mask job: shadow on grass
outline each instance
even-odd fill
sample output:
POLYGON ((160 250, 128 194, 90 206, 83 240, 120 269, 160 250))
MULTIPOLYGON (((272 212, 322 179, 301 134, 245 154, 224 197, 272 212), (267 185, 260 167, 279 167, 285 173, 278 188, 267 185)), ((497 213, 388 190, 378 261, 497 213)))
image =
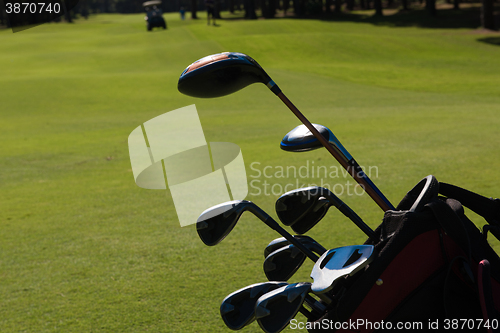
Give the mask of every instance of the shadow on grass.
POLYGON ((391 15, 377 16, 373 15, 345 14, 327 20, 342 21, 361 22, 368 23, 379 26, 398 27, 408 27, 439 28, 452 29, 467 28, 474 29, 480 26, 480 8, 466 8, 461 10, 445 9, 438 9, 435 17, 430 16, 426 10, 422 9, 417 9, 405 11, 401 10, 391 15))
POLYGON ((488 38, 483 38, 477 40, 480 42, 482 42, 493 45, 500 46, 500 37, 486 37, 488 38))
MULTIPOLYGON (((372 24, 377 26, 400 27, 414 27, 431 28, 454 29, 466 28, 471 29, 476 29, 481 26, 480 17, 480 9, 479 5, 465 7, 463 4, 460 10, 453 10, 449 4, 446 8, 437 8, 437 13, 435 17, 430 16, 426 10, 420 7, 405 11, 396 9, 384 9, 384 16, 374 16, 374 10, 355 11, 351 13, 331 14, 328 16, 323 15, 317 16, 307 16, 303 17, 287 16, 279 16, 272 19, 290 18, 295 19, 316 19, 324 21, 339 22, 355 22, 372 24)), ((497 28, 499 28, 500 16, 500 4, 496 4, 497 20, 497 28)), ((240 16, 232 15, 228 17, 223 20, 233 20, 244 19, 240 16)))

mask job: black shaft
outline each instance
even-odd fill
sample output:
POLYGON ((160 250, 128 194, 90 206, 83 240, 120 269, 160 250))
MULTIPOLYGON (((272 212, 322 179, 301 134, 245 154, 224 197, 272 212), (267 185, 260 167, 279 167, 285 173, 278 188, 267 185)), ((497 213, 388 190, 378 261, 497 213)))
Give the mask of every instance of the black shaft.
POLYGON ((370 238, 373 240, 375 239, 375 232, 364 222, 360 216, 355 213, 352 209, 333 193, 326 188, 322 193, 329 202, 331 204, 334 206, 348 218, 361 230, 370 238))
POLYGON ((249 209, 251 212, 265 223, 271 228, 275 230, 288 240, 292 244, 295 246, 308 257, 314 262, 318 262, 316 261, 320 258, 284 229, 273 219, 266 213, 256 205, 252 205, 249 209))
POLYGON ((344 204, 337 208, 347 217, 354 223, 358 226, 358 228, 362 230, 367 236, 373 240, 375 240, 375 233, 351 208, 344 203, 344 204))

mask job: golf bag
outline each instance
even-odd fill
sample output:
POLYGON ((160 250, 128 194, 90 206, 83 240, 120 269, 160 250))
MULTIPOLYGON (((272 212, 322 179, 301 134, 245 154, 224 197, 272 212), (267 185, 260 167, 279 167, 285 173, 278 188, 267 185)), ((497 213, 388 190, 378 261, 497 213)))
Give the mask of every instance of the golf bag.
POLYGON ((455 186, 438 182, 434 176, 428 176, 413 188, 399 204, 396 211, 387 211, 380 226, 375 230, 376 238, 365 243, 376 246, 377 256, 367 268, 337 285, 333 288, 334 300, 322 317, 306 324, 309 332, 329 331, 334 332, 435 331, 500 332, 500 258, 486 241, 489 232, 499 240, 500 232, 500 200, 487 198, 455 186), (463 205, 488 221, 481 233, 464 213, 463 205))

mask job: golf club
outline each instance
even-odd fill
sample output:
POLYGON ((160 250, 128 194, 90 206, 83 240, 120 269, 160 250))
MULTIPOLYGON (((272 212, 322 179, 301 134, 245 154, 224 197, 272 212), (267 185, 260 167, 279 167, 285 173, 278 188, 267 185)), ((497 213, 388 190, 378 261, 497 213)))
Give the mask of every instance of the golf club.
MULTIPOLYGON (((363 178, 370 188, 372 188, 383 200, 389 206, 391 210, 395 210, 395 209, 366 174, 359 165, 336 137, 330 129, 325 126, 317 124, 312 124, 318 131, 342 157, 343 161, 349 165, 346 169, 355 180, 357 176, 363 178)), ((301 152, 313 150, 320 148, 323 146, 322 144, 305 125, 299 125, 285 135, 280 144, 280 148, 283 150, 293 152, 301 152)))
POLYGON ((214 246, 224 239, 232 230, 244 211, 249 211, 271 228, 279 233, 299 249, 312 260, 316 262, 318 258, 315 254, 290 234, 265 212, 252 202, 243 200, 234 200, 214 206, 204 211, 198 218, 196 226, 199 236, 204 243, 209 246, 214 246))
MULTIPOLYGON (((306 259, 306 255, 292 244, 290 244, 278 249, 267 256, 264 262, 263 267, 264 272, 269 281, 286 281, 290 279, 301 266, 306 259)), ((305 242, 301 240, 302 244, 312 251, 321 255, 327 250, 315 242, 305 242)))
POLYGON ((336 282, 341 278, 354 275, 357 272, 364 268, 373 261, 375 254, 373 245, 352 245, 329 250, 323 254, 314 266, 311 273, 311 277, 315 281, 312 283, 311 290, 317 294, 325 293, 331 290, 336 282))
POLYGON ((228 328, 234 330, 238 330, 249 324, 255 320, 255 305, 258 299, 263 295, 278 288, 288 285, 286 282, 279 282, 274 281, 270 282, 258 283, 243 288, 236 291, 227 296, 222 302, 220 308, 221 317, 228 328))
POLYGON ((282 331, 296 315, 299 311, 305 315, 308 319, 312 319, 313 313, 306 310, 303 306, 305 300, 314 312, 322 314, 326 307, 307 294, 311 291, 311 283, 296 283, 278 288, 261 296, 258 300, 255 306, 255 316, 262 330, 268 333, 276 333, 282 331))
POLYGON ((385 211, 394 210, 393 206, 366 176, 357 163, 353 164, 354 160, 347 158, 351 155, 345 155, 339 148, 332 144, 322 135, 284 94, 276 84, 256 61, 247 55, 234 52, 225 52, 208 56, 196 61, 187 67, 180 76, 178 83, 178 90, 184 94, 195 97, 210 98, 224 96, 235 92, 253 83, 263 83, 275 94, 280 98, 283 102, 309 130, 312 134, 351 175, 364 189, 377 204, 385 211))
MULTIPOLYGON (((319 140, 317 139, 305 125, 299 125, 285 135, 280 144, 280 148, 285 151, 294 152, 304 152, 318 149, 323 147, 319 140)), ((328 140, 330 144, 339 149, 348 160, 352 157, 346 149, 342 145, 335 136, 330 129, 325 126, 317 124, 312 124, 324 138, 328 140)))
MULTIPOLYGON (((290 242, 285 238, 284 237, 280 237, 275 239, 268 244, 264 250, 264 258, 265 258, 271 253, 278 249, 290 244, 290 242)), ((293 235, 293 237, 303 242, 307 241, 308 242, 313 242, 317 243, 312 237, 304 235, 293 235)))
POLYGON ((282 223, 292 228, 296 232, 300 234, 305 233, 315 226, 325 215, 330 207, 334 206, 353 222, 371 239, 375 239, 375 233, 354 211, 332 192, 325 188, 313 186, 311 187, 303 188, 290 191, 284 194, 277 200, 275 205, 277 214, 282 223))

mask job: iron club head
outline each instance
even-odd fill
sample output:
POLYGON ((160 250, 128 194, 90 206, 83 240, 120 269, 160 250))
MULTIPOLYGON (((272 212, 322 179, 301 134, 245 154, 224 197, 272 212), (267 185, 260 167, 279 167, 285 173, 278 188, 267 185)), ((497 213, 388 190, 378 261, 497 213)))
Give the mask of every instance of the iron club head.
MULTIPOLYGON (((306 255, 302 253, 299 249, 292 244, 289 244, 273 252, 266 257, 263 266, 264 272, 269 281, 273 281, 277 280, 282 281, 286 281, 290 279, 301 266, 306 259, 306 255)), ((301 240, 301 243, 312 251, 321 255, 327 250, 316 242, 305 242, 301 240)))
POLYGON ((282 223, 293 228, 298 222, 300 227, 296 226, 297 230, 293 230, 301 234, 306 232, 316 224, 324 216, 331 205, 335 205, 339 206, 344 203, 328 190, 329 189, 315 186, 303 188, 290 191, 282 195, 276 202, 275 206, 277 214, 282 223), (337 199, 331 201, 326 198, 337 199), (301 225, 306 223, 307 227, 303 226, 301 225), (312 225, 309 224, 314 221, 312 225))
POLYGON ((276 211, 280 220, 286 225, 291 226, 294 231, 299 234, 304 234, 316 225, 324 217, 331 206, 335 206, 339 210, 362 230, 369 238, 374 238, 375 234, 371 228, 348 206, 339 198, 329 190, 325 188, 313 186, 311 187, 293 190, 282 195, 276 202, 276 211))
POLYGON ((220 309, 221 316, 227 327, 233 330, 238 330, 249 324, 255 320, 255 305, 258 299, 263 295, 273 290, 288 285, 284 282, 271 281, 269 282, 259 283, 248 286, 238 290, 225 297, 221 304, 220 309))
POLYGON ((255 316, 262 330, 268 333, 276 333, 282 331, 302 308, 302 306, 306 297, 310 291, 311 285, 310 283, 296 283, 276 289, 275 290, 265 294, 259 298, 255 306, 255 316))
POLYGON ((252 202, 243 200, 236 200, 220 204, 212 207, 204 211, 198 218, 196 226, 199 237, 206 245, 211 246, 216 245, 226 237, 232 230, 244 211, 249 211, 271 228, 275 230, 288 240, 315 262, 318 258, 316 255, 285 230, 265 212, 252 202))

